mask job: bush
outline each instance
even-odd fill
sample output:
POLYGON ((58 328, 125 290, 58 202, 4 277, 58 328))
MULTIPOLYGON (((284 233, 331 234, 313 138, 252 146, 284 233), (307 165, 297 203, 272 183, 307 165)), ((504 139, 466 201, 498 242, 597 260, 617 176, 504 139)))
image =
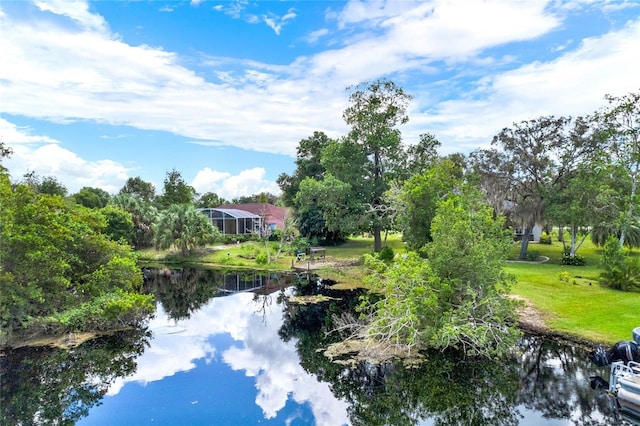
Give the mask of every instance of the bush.
POLYGON ((544 232, 543 231, 538 242, 541 244, 552 244, 552 240, 550 235, 548 233, 544 232))
POLYGON ((562 282, 569 282, 569 280, 571 277, 569 272, 567 271, 563 271, 558 273, 558 279, 562 282))
POLYGON ((260 247, 256 243, 251 242, 240 245, 240 252, 238 256, 245 259, 255 259, 261 251, 260 247))
POLYGON ((280 229, 275 229, 274 231, 269 234, 268 239, 270 241, 280 241, 282 237, 282 232, 284 232, 280 229))
POLYGON ((294 238, 290 244, 289 254, 294 256, 298 254, 298 252, 304 253, 308 253, 309 249, 311 245, 309 241, 306 237, 302 237, 298 236, 299 237, 294 238))
POLYGON ((539 251, 531 250, 533 251, 528 251, 526 256, 526 260, 534 262, 539 260, 540 256, 540 252, 539 251))
POLYGON ((154 295, 145 295, 120 291, 114 292, 105 294, 81 305, 49 316, 34 319, 31 326, 42 328, 48 332, 56 334, 69 332, 100 331, 123 327, 136 326, 148 318, 155 309, 154 295))
POLYGON ((377 256, 379 259, 385 262, 389 262, 393 261, 395 255, 393 249, 389 246, 385 246, 378 252, 377 256))
POLYGON ((256 257, 256 263, 260 265, 264 265, 268 263, 268 258, 266 253, 264 252, 260 252, 256 257))
POLYGON ((221 236, 220 240, 222 244, 231 244, 242 243, 250 240, 252 235, 248 234, 227 234, 221 236))
POLYGON ((565 251, 563 254, 562 261, 561 260, 562 265, 573 266, 583 266, 586 264, 586 260, 583 256, 577 255, 571 256, 569 251, 565 251))
POLYGON ((606 285, 614 289, 629 291, 640 287, 640 258, 627 256, 619 246, 619 242, 617 238, 613 237, 609 237, 605 243, 602 258, 603 267, 604 271, 600 274, 601 282, 606 285))

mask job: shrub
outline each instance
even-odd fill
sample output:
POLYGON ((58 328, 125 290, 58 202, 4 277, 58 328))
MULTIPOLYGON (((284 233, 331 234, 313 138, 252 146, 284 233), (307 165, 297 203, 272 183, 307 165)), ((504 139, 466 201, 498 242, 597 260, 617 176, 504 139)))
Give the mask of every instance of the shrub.
POLYGON ((552 244, 552 240, 550 235, 546 232, 542 232, 539 241, 540 244, 552 244))
POLYGON ((255 259, 258 255, 260 252, 260 248, 255 244, 257 243, 250 242, 243 244, 240 247, 240 252, 238 256, 245 259, 255 259))
POLYGON ((389 246, 385 246, 378 252, 377 256, 379 259, 385 262, 389 262, 393 261, 395 255, 393 249, 389 246))
POLYGON ((526 257, 528 261, 538 261, 540 257, 540 252, 534 250, 526 252, 528 253, 526 257))
POLYGON ((558 279, 562 282, 569 282, 570 277, 570 273, 567 271, 563 271, 556 274, 558 275, 558 279))
POLYGON ((620 247, 618 239, 614 237, 609 237, 605 243, 602 258, 603 267, 604 271, 600 274, 601 282, 609 287, 620 290, 628 291, 640 287, 640 259, 636 257, 630 257, 626 255, 620 247))
POLYGON ((570 251, 564 251, 563 253, 562 262, 561 260, 562 265, 573 266, 584 266, 586 263, 586 259, 582 256, 576 254, 576 255, 572 256, 570 255, 570 251))
POLYGON ((256 263, 260 265, 264 265, 268 263, 268 258, 266 253, 264 252, 260 252, 256 257, 256 263))
POLYGON ((32 326, 41 328, 46 331, 54 334, 72 332, 109 330, 115 328, 140 325, 155 310, 154 299, 153 295, 145 295, 125 292, 118 290, 117 291, 105 294, 81 305, 46 317, 37 318, 33 320, 32 326))
POLYGON ((307 253, 310 247, 309 240, 305 237, 297 236, 299 237, 294 238, 290 244, 289 254, 295 256, 299 252, 303 253, 307 253))

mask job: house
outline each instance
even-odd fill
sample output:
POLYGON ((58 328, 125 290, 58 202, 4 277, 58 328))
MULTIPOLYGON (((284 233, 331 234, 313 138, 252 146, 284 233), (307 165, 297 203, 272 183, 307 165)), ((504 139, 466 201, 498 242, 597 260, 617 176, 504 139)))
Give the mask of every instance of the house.
MULTIPOLYGON (((501 213, 505 215, 507 219, 507 223, 513 227, 515 241, 521 241, 525 230, 525 226, 521 223, 513 223, 517 221, 512 217, 512 213, 515 208, 515 203, 510 200, 503 201, 502 209, 501 213)), ((531 231, 528 236, 528 240, 531 242, 539 242, 541 235, 543 231, 543 225, 536 221, 531 231)))
POLYGON ((198 210, 206 215, 214 226, 216 226, 223 235, 227 235, 250 234, 263 229, 263 222, 261 217, 246 211, 236 209, 204 208, 198 210))
POLYGON ((273 231, 277 229, 284 229, 285 225, 285 221, 289 214, 288 209, 270 204, 266 203, 246 203, 244 204, 230 204, 218 206, 218 209, 232 209, 244 211, 261 217, 263 225, 273 231))
POLYGON ((288 210, 284 208, 275 206, 267 203, 248 203, 244 204, 232 204, 222 205, 215 208, 209 208, 199 209, 210 219, 212 224, 218 228, 222 234, 227 235, 231 234, 235 235, 240 234, 262 233, 266 228, 271 231, 284 228, 285 220, 288 215, 288 210))

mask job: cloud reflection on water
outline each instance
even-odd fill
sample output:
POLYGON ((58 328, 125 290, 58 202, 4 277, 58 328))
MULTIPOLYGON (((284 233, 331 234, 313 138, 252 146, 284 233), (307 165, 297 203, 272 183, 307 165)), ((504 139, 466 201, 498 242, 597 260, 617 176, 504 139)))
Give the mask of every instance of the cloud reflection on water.
POLYGON ((185 320, 173 321, 160 307, 149 325, 154 335, 151 345, 137 361, 138 369, 132 376, 117 379, 109 390, 108 395, 116 395, 127 383, 135 382, 143 385, 166 378, 180 372, 187 372, 197 367, 196 361, 204 360, 208 365, 220 358, 234 371, 244 371, 246 376, 255 378, 257 393, 255 402, 262 410, 266 419, 274 419, 290 399, 299 404, 309 404, 317 425, 336 425, 348 423, 347 402, 335 398, 328 384, 320 381, 301 367, 294 340, 283 342, 277 334, 282 322, 282 312, 279 305, 273 304, 264 311, 257 312, 261 303, 253 300, 254 293, 240 293, 231 296, 214 298, 206 305, 185 320), (230 348, 215 347, 213 336, 225 334, 231 336, 235 342, 230 348))

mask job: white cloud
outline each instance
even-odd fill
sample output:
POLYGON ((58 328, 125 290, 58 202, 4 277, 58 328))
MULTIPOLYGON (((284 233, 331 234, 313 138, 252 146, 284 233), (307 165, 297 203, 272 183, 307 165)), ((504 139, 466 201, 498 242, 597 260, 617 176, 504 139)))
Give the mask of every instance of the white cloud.
POLYGON ((101 16, 93 13, 89 10, 89 6, 87 2, 83 0, 47 0, 43 1, 34 1, 35 5, 41 10, 68 17, 85 28, 94 30, 103 31, 107 28, 107 24, 101 16))
POLYGON ((310 32, 307 37, 307 42, 311 44, 317 43, 320 38, 321 38, 326 36, 330 34, 330 33, 329 29, 325 28, 323 28, 318 30, 310 32))
POLYGON ((436 109, 422 115, 412 116, 413 126, 430 129, 443 140, 457 141, 459 147, 475 148, 487 144, 500 129, 518 121, 535 118, 544 115, 589 115, 605 104, 603 97, 607 93, 621 95, 640 88, 637 77, 640 73, 640 62, 628 60, 631 52, 640 50, 640 20, 628 24, 623 30, 584 40, 575 50, 566 50, 563 55, 552 61, 527 64, 519 68, 484 78, 477 82, 477 90, 469 94, 467 99, 459 99, 442 102, 436 109))
MULTIPOLYGON (((216 58, 205 63, 219 83, 212 82, 185 66, 175 53, 148 46, 131 46, 107 30, 103 18, 91 12, 85 3, 50 2, 39 7, 81 23, 82 29, 69 29, 60 23, 35 16, 30 22, 11 19, 0 12, 0 24, 3 29, 0 49, 7 59, 0 68, 2 107, 8 113, 61 122, 85 120, 170 132, 194 139, 209 140, 250 150, 294 155, 298 141, 320 129, 335 138, 347 130, 340 115, 347 104, 345 86, 385 76, 399 76, 401 86, 403 74, 419 74, 422 80, 409 92, 415 96, 410 124, 402 130, 406 140, 417 140, 417 134, 429 131, 449 143, 449 150, 466 150, 514 121, 542 113, 571 114, 597 108, 605 92, 622 93, 637 89, 638 20, 621 30, 586 40, 577 40, 557 54, 563 55, 545 62, 526 63, 517 50, 498 58, 485 55, 486 50, 513 42, 533 40, 561 28, 570 3, 494 0, 479 2, 434 0, 429 2, 395 1, 350 2, 341 10, 328 12, 344 30, 338 35, 344 43, 308 56, 300 56, 286 66, 260 63, 246 59, 216 58), (453 89, 462 77, 478 79, 470 83, 474 89, 458 95, 453 89), (443 102, 438 90, 458 96, 443 102), (515 63, 525 64, 514 70, 515 63)), ((243 0, 220 4, 214 8, 239 18, 250 4, 243 0)), ((273 21, 274 28, 294 18, 294 10, 273 21)), ((325 27, 310 35, 310 41, 331 33, 325 27)), ((576 3, 570 7, 599 7, 595 4, 576 3)), ((244 187, 238 175, 235 186, 244 187)))
POLYGON ((18 144, 31 143, 58 143, 60 142, 45 135, 33 135, 31 129, 27 127, 20 127, 0 117, 0 141, 9 146, 14 146, 18 144))
POLYGON ((295 18, 297 14, 292 10, 294 9, 290 9, 285 15, 281 16, 272 13, 262 16, 262 20, 278 35, 280 35, 281 29, 286 23, 288 21, 295 18))
POLYGON ((240 195, 245 195, 258 194, 264 192, 268 192, 272 194, 278 194, 280 191, 279 186, 274 182, 265 179, 266 170, 263 168, 258 167, 241 171, 238 175, 232 175, 227 172, 223 172, 212 170, 208 168, 203 169, 198 172, 190 185, 195 188, 198 193, 203 194, 207 192, 212 192, 225 199, 230 200, 240 195))
POLYGON ((42 177, 53 176, 65 186, 70 194, 78 192, 84 186, 100 188, 110 193, 115 193, 123 186, 128 177, 128 169, 120 164, 110 160, 88 161, 57 144, 47 144, 35 147, 25 144, 8 144, 13 148, 13 153, 9 159, 5 161, 5 165, 9 170, 13 178, 17 179, 27 173, 33 171, 42 177))

